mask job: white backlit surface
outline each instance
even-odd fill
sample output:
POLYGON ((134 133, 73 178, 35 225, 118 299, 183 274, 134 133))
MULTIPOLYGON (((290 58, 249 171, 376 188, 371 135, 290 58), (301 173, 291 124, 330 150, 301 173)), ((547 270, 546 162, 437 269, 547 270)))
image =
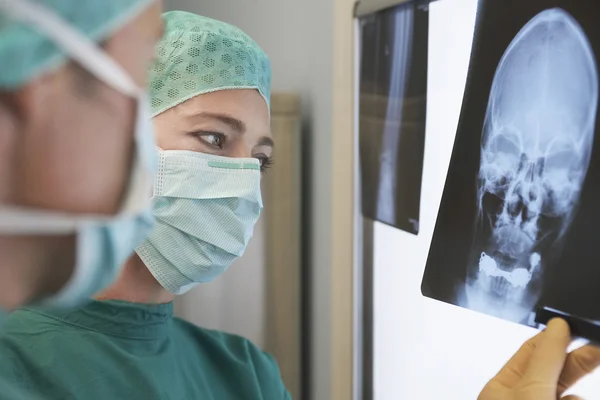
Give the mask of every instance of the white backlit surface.
MULTIPOLYGON (((375 229, 374 254, 374 391, 376 400, 419 399, 475 399, 485 384, 535 330, 427 298, 421 295, 420 286, 445 180, 458 123, 466 79, 476 14, 476 0, 441 0, 430 5, 430 22, 427 125, 421 211, 421 230, 418 237, 376 222, 375 229)), ((600 372, 581 381, 573 390, 587 399, 600 398, 600 372)))

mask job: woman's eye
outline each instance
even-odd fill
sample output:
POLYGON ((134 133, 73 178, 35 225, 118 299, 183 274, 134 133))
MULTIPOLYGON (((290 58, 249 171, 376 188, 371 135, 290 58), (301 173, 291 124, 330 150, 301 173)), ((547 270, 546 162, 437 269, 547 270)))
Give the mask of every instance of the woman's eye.
POLYGON ((264 156, 266 157, 257 157, 260 162, 261 168, 261 172, 264 172, 273 165, 274 162, 272 158, 268 157, 264 156))
POLYGON ((223 134, 215 133, 206 133, 202 134, 199 134, 199 138, 206 143, 211 146, 221 148, 223 147, 225 139, 223 134))

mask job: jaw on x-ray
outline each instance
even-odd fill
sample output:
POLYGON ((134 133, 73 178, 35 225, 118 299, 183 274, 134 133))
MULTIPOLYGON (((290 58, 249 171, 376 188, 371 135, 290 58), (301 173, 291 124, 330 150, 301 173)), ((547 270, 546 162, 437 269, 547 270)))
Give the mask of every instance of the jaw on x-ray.
POLYGON ((547 264, 560 252, 565 236, 574 217, 589 164, 594 133, 598 96, 597 68, 591 46, 579 23, 563 9, 555 8, 538 13, 519 31, 506 50, 496 70, 488 103, 481 140, 481 154, 477 188, 478 210, 464 289, 459 296, 458 302, 461 306, 517 322, 526 322, 540 296, 541 277, 547 264))

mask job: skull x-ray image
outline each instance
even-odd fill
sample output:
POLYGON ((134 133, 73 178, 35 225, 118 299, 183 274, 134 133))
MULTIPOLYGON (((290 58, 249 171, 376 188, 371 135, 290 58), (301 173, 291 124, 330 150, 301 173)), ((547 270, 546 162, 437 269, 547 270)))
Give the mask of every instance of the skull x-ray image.
POLYGON ((569 315, 600 321, 600 240, 594 244, 600 222, 598 185, 600 150, 598 146, 598 62, 600 31, 596 22, 600 16, 600 7, 594 1, 568 2, 541 0, 520 1, 516 0, 498 1, 480 1, 468 77, 454 149, 422 285, 423 295, 483 313, 534 327, 536 309, 551 307, 569 315))
POLYGON ((535 15, 516 35, 501 59, 494 77, 486 112, 481 141, 480 165, 477 180, 477 210, 475 240, 471 252, 464 295, 459 300, 459 305, 472 309, 495 314, 519 322, 529 315, 539 296, 539 278, 543 274, 545 261, 557 255, 576 211, 583 182, 588 170, 598 102, 598 81, 596 64, 591 46, 582 28, 572 16, 561 8, 552 8, 535 15))

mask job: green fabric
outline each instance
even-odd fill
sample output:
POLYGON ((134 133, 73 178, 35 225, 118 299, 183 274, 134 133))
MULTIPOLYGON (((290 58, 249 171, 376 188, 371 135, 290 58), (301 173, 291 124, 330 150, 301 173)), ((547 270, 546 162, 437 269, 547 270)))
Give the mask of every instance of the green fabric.
POLYGON ((11 382, 0 378, 0 400, 43 400, 38 397, 32 397, 32 395, 23 391, 19 391, 19 389, 11 382))
MULTIPOLYGON (((62 65, 66 59, 64 52, 35 28, 9 18, 0 12, 0 80, 0 89, 9 90, 14 90, 38 76, 62 65)), ((54 13, 82 34, 98 42, 106 39, 129 21, 153 0, 29 0, 46 7, 50 11, 54 13)))
MULTIPOLYGON (((38 398, 33 398, 25 393, 19 390, 11 381, 0 378, 0 400, 41 400, 38 398)), ((0 329, 2 326, 4 321, 8 314, 0 308, 0 329)), ((0 352, 0 361, 3 357, 0 352)))
POLYGON ((162 400, 205 399, 209 400, 262 399, 290 399, 282 382, 277 364, 271 357, 243 338, 197 327, 173 316, 173 304, 149 305, 113 301, 105 302, 95 301, 78 310, 49 313, 31 309, 20 310, 8 316, 0 336, 0 379, 12 382, 27 393, 40 396, 47 400, 60 399, 109 400, 118 399, 137 400, 162 400))
POLYGON ((153 117, 193 97, 215 91, 231 89, 257 89, 270 107, 271 66, 269 59, 262 49, 247 35, 239 29, 229 24, 183 11, 172 11, 164 14, 165 34, 157 46, 155 64, 150 68, 149 88, 153 117))

